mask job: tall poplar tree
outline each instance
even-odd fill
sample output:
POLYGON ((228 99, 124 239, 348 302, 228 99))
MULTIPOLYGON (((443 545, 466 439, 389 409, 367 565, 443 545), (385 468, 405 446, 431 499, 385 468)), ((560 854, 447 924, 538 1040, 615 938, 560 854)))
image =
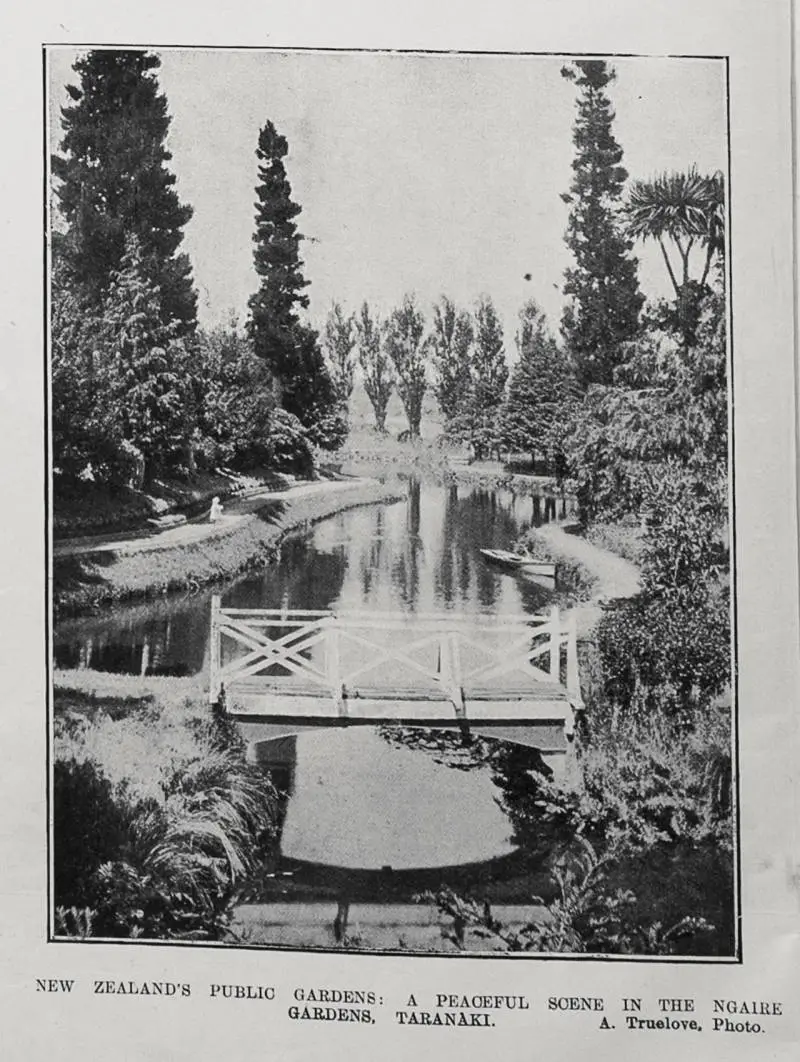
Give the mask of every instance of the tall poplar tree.
POLYGON ((435 387, 438 404, 446 422, 450 422, 461 410, 469 397, 471 386, 471 360, 473 337, 473 327, 470 314, 465 311, 459 312, 452 300, 444 296, 434 308, 431 344, 436 371, 436 382, 435 387))
POLYGON ((508 374, 502 325, 493 302, 489 296, 482 296, 478 301, 474 314, 474 345, 471 356, 469 388, 460 405, 459 411, 448 424, 448 433, 454 438, 459 438, 469 444, 475 458, 480 459, 499 447, 499 416, 504 397, 508 374))
POLYGON ((68 227, 59 248, 71 280, 95 306, 101 306, 113 273, 121 268, 128 235, 138 238, 142 270, 157 289, 163 323, 175 322, 182 333, 192 332, 196 323, 196 299, 188 256, 178 253, 185 225, 192 216, 192 208, 181 203, 174 187, 176 179, 166 166, 172 157, 165 145, 170 123, 166 97, 160 92, 156 74, 161 62, 158 56, 143 51, 93 50, 73 65, 81 83, 66 87, 72 103, 61 109, 64 133, 60 153, 52 158, 56 198, 68 227))
POLYGON ((393 363, 397 380, 397 389, 407 417, 410 439, 419 439, 423 400, 427 385, 426 352, 423 340, 425 320, 412 295, 406 295, 401 306, 393 311, 387 324, 385 335, 386 350, 393 363))
POLYGON ((392 363, 383 346, 381 322, 371 314, 368 304, 365 300, 355 323, 359 362, 365 391, 372 405, 376 428, 379 433, 385 433, 385 424, 388 406, 395 384, 395 376, 392 363))
POLYGON ((562 69, 562 75, 578 87, 577 114, 572 136, 576 151, 572 166, 574 176, 568 193, 561 198, 571 206, 565 241, 575 257, 575 266, 566 271, 563 292, 571 299, 564 311, 561 324, 563 338, 583 383, 611 384, 615 367, 624 359, 624 343, 634 337, 644 299, 638 288, 637 259, 631 255, 632 243, 621 222, 621 198, 627 172, 622 165, 623 152, 612 132, 614 112, 605 90, 617 75, 603 60, 579 60, 562 69))
POLYGON ((473 399, 479 411, 488 416, 494 416, 503 400, 508 374, 508 366, 505 358, 503 328, 491 297, 483 296, 478 302, 475 312, 475 346, 472 361, 472 382, 473 399))
POLYGON ((334 300, 327 317, 323 335, 330 373, 339 402, 346 406, 352 394, 354 385, 356 333, 354 315, 346 315, 340 303, 334 300))
POLYGON ((248 325, 256 355, 263 358, 278 383, 281 405, 308 427, 314 427, 336 407, 337 397, 319 345, 317 333, 301 320, 299 311, 308 307, 307 282, 303 275, 300 248, 302 237, 295 222, 302 208, 293 201, 284 162, 289 150, 286 138, 279 134, 271 121, 267 121, 259 135, 257 151, 258 171, 254 265, 261 284, 249 300, 250 315, 248 325))

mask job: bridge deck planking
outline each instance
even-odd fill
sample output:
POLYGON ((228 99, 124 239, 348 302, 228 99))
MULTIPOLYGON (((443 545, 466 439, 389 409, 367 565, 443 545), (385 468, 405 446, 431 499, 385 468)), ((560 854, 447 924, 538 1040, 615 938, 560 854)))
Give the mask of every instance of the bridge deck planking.
MULTIPOLYGON (((237 679, 225 687, 229 697, 236 692, 265 697, 330 699, 333 692, 326 686, 294 679, 274 676, 254 676, 249 678, 237 679)), ((567 689, 555 682, 529 682, 505 686, 465 685, 461 688, 465 700, 508 700, 512 701, 533 700, 568 700, 567 689)), ((449 695, 441 686, 411 685, 393 685, 344 687, 344 695, 349 700, 411 700, 449 701, 449 695)))
POLYGON ((289 719, 323 724, 340 719, 355 723, 413 723, 420 725, 457 721, 462 718, 471 725, 486 723, 497 725, 542 722, 565 722, 572 712, 567 697, 553 696, 534 700, 529 698, 470 700, 465 697, 463 717, 457 714, 454 704, 447 698, 367 697, 346 698, 340 711, 333 700, 314 696, 266 696, 262 693, 233 689, 228 697, 227 712, 234 716, 258 716, 266 720, 289 719))

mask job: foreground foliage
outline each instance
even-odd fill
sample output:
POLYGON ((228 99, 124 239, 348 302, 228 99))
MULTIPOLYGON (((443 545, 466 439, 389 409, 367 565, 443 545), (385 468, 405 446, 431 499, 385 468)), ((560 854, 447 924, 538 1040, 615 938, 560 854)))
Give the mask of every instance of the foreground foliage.
POLYGON ((513 840, 535 865, 543 860, 550 867, 548 894, 530 897, 541 912, 529 925, 513 930, 503 926, 480 895, 459 895, 447 887, 422 897, 453 919, 448 939, 463 949, 467 926, 505 950, 520 951, 613 954, 730 954, 733 946, 733 907, 732 767, 728 708, 716 703, 700 726, 682 734, 655 719, 602 728, 581 750, 581 784, 567 791, 540 772, 530 771, 530 750, 507 749, 488 756, 495 769, 504 807, 514 827, 513 840))
POLYGON ((274 792, 264 776, 244 762, 244 749, 225 723, 213 721, 186 727, 170 726, 148 707, 116 722, 106 716, 60 723, 54 777, 54 886, 58 932, 67 935, 172 939, 219 939, 226 931, 238 887, 271 830, 274 819, 274 792), (119 762, 125 749, 130 762, 119 762))

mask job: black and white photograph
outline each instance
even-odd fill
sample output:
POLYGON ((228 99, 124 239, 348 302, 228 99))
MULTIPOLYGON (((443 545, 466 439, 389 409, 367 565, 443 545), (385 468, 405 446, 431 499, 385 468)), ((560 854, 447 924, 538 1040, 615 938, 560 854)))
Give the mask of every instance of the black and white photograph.
POLYGON ((739 961, 734 435, 731 272, 728 59, 690 55, 107 45, 44 48, 47 381, 49 882, 48 939, 446 957, 739 961))

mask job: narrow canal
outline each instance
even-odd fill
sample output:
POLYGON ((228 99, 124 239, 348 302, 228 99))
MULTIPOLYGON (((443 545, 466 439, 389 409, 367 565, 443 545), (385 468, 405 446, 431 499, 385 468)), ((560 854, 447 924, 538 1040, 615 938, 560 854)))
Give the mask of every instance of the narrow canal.
MULTIPOLYGON (((530 814, 537 797, 535 775, 549 770, 536 749, 486 737, 464 749, 456 733, 385 726, 321 730, 266 738, 255 745, 255 759, 270 771, 280 797, 278 836, 249 885, 246 898, 254 905, 333 903, 405 904, 422 890, 447 885, 494 902, 525 904, 537 890, 537 873, 554 839, 531 835, 530 814)), ((530 526, 573 516, 569 502, 514 494, 510 490, 451 485, 408 479, 403 501, 344 512, 285 542, 275 564, 217 589, 227 607, 401 611, 407 614, 453 611, 462 616, 539 613, 558 601, 557 589, 493 567, 481 557, 480 548, 509 548, 530 526)), ((61 623, 54 633, 55 667, 157 675, 196 675, 208 668, 210 592, 179 596, 61 623)), ((255 938, 267 943, 283 937, 260 925, 255 938)))

